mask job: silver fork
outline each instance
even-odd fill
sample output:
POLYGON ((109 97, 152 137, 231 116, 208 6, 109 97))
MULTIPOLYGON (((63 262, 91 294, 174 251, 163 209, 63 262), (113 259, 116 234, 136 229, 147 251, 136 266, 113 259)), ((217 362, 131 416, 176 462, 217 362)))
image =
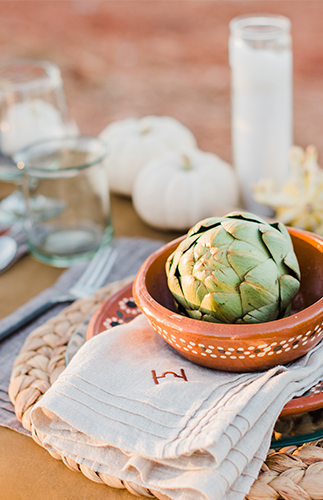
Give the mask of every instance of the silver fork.
POLYGON ((104 284, 116 260, 118 253, 117 249, 113 249, 110 247, 100 247, 96 254, 81 276, 73 286, 65 293, 54 296, 44 303, 37 307, 33 310, 28 312, 13 325, 0 332, 0 341, 6 338, 15 332, 43 314, 59 303, 72 302, 78 299, 89 297, 104 284))

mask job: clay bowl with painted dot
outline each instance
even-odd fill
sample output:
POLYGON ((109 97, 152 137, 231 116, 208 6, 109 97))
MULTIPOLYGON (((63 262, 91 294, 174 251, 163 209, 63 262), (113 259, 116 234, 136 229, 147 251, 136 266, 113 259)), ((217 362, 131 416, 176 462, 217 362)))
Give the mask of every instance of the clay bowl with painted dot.
POLYGON ((137 305, 146 316, 155 331, 179 353, 192 362, 214 369, 239 372, 264 370, 276 365, 289 363, 305 354, 322 340, 323 331, 323 238, 311 233, 293 228, 288 228, 300 266, 301 274, 301 285, 298 293, 293 302, 291 315, 283 319, 257 324, 226 324, 210 323, 190 318, 177 313, 173 297, 168 288, 165 270, 166 259, 177 247, 183 237, 172 241, 153 253, 143 264, 137 274, 133 286, 133 296, 137 305))

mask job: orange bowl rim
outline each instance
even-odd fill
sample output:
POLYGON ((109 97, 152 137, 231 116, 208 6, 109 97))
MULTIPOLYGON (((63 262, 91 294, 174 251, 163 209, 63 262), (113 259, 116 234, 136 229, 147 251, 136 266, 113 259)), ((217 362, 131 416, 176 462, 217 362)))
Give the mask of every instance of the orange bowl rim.
MULTIPOLYGON (((230 324, 203 322, 203 333, 198 332, 201 321, 182 315, 168 309, 153 298, 148 291, 145 283, 147 271, 158 256, 164 254, 170 248, 180 243, 187 236, 185 235, 171 241, 151 254, 141 266, 135 278, 133 286, 133 293, 136 303, 147 316, 151 316, 157 319, 168 316, 173 324, 177 324, 182 330, 184 325, 183 322, 187 325, 186 331, 190 332, 194 332, 198 335, 208 336, 225 340, 237 337, 241 339, 249 339, 261 336, 274 337, 284 330, 284 336, 288 337, 287 330, 290 330, 290 336, 294 334, 292 330, 297 325, 304 324, 318 316, 323 316, 323 297, 304 309, 287 317, 267 322, 248 324, 230 324)), ((299 229, 287 227, 289 233, 304 240, 317 247, 321 246, 323 255, 323 238, 313 233, 299 229)))

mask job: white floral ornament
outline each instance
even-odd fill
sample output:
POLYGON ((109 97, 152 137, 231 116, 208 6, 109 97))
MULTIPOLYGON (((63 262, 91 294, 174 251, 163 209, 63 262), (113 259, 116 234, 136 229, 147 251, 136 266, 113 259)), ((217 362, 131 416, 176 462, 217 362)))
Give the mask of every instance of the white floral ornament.
POLYGON ((116 315, 108 317, 104 320, 103 324, 106 329, 109 329, 114 327, 128 322, 132 320, 136 316, 142 312, 136 305, 133 297, 125 297, 118 302, 118 309, 115 311, 116 315))
POLYGON ((141 313, 140 309, 137 307, 133 297, 129 298, 125 297, 119 301, 119 307, 125 314, 129 314, 134 316, 140 313, 141 313))
POLYGON ((253 198, 259 203, 271 207, 275 212, 276 218, 285 224, 288 225, 323 235, 323 171, 318 164, 318 153, 315 146, 310 145, 305 150, 298 146, 292 146, 290 150, 291 173, 290 177, 281 189, 277 189, 273 180, 269 179, 264 179, 253 186, 253 198))

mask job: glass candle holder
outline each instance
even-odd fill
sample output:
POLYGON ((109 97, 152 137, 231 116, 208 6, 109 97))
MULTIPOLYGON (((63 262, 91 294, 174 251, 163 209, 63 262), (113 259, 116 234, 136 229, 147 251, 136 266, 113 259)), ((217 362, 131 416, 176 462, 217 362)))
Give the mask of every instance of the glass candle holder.
POLYGON ((33 144, 13 155, 18 167, 24 172, 23 189, 27 207, 26 229, 28 245, 32 254, 39 260, 57 267, 67 267, 91 258, 102 244, 110 245, 113 233, 110 212, 110 203, 107 173, 103 161, 108 153, 106 144, 97 138, 91 137, 80 136, 76 137, 47 140, 33 144))
MULTIPOLYGON (((68 117, 62 78, 60 70, 57 65, 49 61, 22 59, 5 61, 0 64, 0 149, 1 155, 10 156, 28 145, 38 141, 53 137, 62 137, 67 135, 68 117)), ((20 174, 19 170, 1 165, 0 170, 0 179, 14 182, 20 174)))
POLYGON ((49 61, 29 59, 13 59, 0 62, 0 180, 16 184, 18 189, 0 203, 0 221, 5 223, 12 224, 25 216, 26 209, 24 199, 21 191, 22 173, 16 166, 12 159, 12 155, 23 148, 37 141, 55 137, 64 137, 68 135, 76 135, 77 131, 76 125, 69 121, 61 72, 57 65, 49 61))
POLYGON ((278 187, 282 185, 289 175, 289 150, 293 142, 293 76, 291 22, 287 17, 265 14, 254 14, 235 18, 230 22, 229 57, 231 72, 232 143, 233 163, 240 183, 243 207, 249 211, 264 215, 270 215, 269 209, 255 202, 252 196, 252 184, 264 178, 273 179, 278 187))

